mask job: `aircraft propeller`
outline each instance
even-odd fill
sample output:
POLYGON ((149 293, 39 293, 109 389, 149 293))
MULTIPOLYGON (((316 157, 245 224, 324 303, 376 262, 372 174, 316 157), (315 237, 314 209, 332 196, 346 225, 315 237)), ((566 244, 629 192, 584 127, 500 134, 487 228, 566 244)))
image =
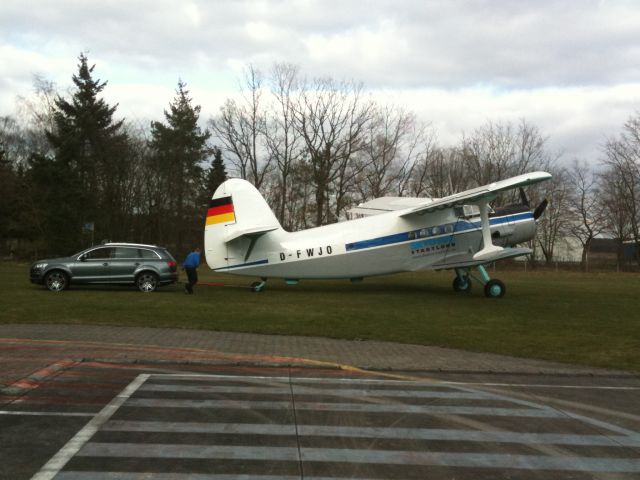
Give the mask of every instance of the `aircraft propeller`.
POLYGON ((545 198, 536 208, 533 213, 534 220, 536 220, 542 215, 546 208, 548 204, 548 200, 545 198))
MULTIPOLYGON (((534 220, 536 220, 542 215, 546 208, 548 204, 548 200, 546 198, 534 209, 533 214, 534 220)), ((519 186, 519 191, 522 204, 528 208, 530 208, 530 203, 526 194, 523 188, 519 186)))

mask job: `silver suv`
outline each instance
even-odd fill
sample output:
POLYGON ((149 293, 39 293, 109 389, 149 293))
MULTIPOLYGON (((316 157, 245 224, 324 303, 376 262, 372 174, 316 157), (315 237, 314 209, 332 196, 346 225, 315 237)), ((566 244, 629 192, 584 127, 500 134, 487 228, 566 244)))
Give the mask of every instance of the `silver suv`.
POLYGON ((153 245, 149 245, 125 243, 107 243, 84 250, 69 257, 41 260, 33 263, 30 269, 30 279, 32 283, 43 284, 51 291, 59 292, 67 288, 71 284, 127 284, 136 285, 141 292, 154 292, 158 286, 176 282, 178 277, 176 261, 170 253, 164 248, 153 245))

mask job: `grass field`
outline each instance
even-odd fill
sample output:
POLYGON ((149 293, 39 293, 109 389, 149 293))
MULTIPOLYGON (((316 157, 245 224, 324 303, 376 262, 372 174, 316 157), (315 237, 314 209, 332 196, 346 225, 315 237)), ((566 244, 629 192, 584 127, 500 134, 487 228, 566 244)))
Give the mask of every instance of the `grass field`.
MULTIPOLYGON (((280 280, 269 281, 266 290, 257 294, 243 288, 199 286, 193 296, 184 295, 179 286, 163 287, 154 294, 142 294, 133 288, 111 287, 74 287, 57 295, 28 282, 28 264, 0 263, 0 323, 21 323, 98 324, 156 327, 170 327, 227 331, 318 336, 349 339, 380 340, 449 347, 636 371, 640 371, 640 275, 625 273, 594 274, 537 272, 490 272, 507 283, 508 296, 498 300, 485 298, 477 281, 472 294, 455 294, 451 288, 452 272, 428 272, 371 278, 355 285, 345 281, 308 281, 289 287, 280 280)), ((200 269, 201 282, 224 282, 245 286, 255 279, 214 274, 205 266, 200 269)))

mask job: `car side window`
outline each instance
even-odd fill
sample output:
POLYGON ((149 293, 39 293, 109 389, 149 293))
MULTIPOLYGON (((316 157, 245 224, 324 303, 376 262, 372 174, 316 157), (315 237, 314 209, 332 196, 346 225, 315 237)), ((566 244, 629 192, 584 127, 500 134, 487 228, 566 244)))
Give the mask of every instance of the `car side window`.
POLYGON ((83 255, 86 260, 96 260, 100 259, 101 260, 108 259, 112 258, 114 248, 100 248, 93 250, 83 255))
POLYGON ((139 258, 139 253, 138 255, 139 250, 134 248, 120 247, 115 247, 115 257, 113 258, 120 259, 134 259, 139 258))
POLYGON ((144 259, 157 260, 159 257, 156 253, 150 250, 144 249, 138 249, 138 250, 140 257, 144 259))

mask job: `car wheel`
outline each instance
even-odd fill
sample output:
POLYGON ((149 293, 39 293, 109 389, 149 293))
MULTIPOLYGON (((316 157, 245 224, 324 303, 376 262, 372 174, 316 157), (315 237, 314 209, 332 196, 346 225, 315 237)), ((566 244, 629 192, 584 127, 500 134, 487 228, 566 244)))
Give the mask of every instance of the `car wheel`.
POLYGON ((69 279, 67 275, 63 272, 58 270, 54 270, 46 274, 45 279, 45 285, 49 291, 58 292, 62 291, 68 288, 69 283, 69 279))
POLYGON ((141 292, 148 293, 155 291, 158 285, 158 279, 157 275, 151 272, 144 272, 138 275, 136 282, 138 288, 141 292))

